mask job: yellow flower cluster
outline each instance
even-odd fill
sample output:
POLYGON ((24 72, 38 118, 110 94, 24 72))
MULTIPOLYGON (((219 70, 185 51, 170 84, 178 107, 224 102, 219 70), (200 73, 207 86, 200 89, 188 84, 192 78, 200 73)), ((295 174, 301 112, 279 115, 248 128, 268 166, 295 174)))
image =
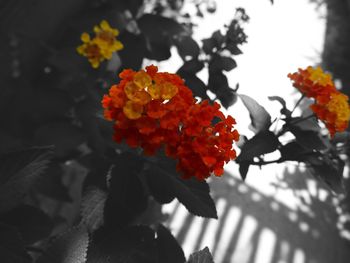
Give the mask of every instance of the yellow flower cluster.
POLYGON ((98 24, 94 28, 95 37, 91 38, 89 34, 85 32, 81 35, 81 39, 83 44, 77 47, 77 52, 81 55, 87 58, 91 64, 93 68, 98 68, 101 62, 105 60, 109 60, 112 58, 112 54, 117 51, 121 50, 123 48, 123 44, 115 38, 120 34, 118 30, 111 27, 107 21, 103 20, 98 27, 98 24))

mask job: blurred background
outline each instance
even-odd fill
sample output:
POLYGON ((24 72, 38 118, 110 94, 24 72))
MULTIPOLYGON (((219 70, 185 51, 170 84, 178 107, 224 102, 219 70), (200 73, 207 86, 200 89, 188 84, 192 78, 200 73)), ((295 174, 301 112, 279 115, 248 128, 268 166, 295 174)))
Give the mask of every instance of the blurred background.
MULTIPOLYGON (((286 75, 309 65, 320 65, 335 77, 337 86, 346 94, 350 95, 350 2, 345 0, 295 0, 291 1, 275 0, 142 0, 118 1, 96 0, 82 1, 0 0, 0 83, 1 87, 0 104, 0 153, 28 145, 57 144, 54 167, 48 172, 53 173, 52 180, 39 183, 36 191, 45 197, 37 201, 39 206, 44 207, 46 212, 62 223, 61 229, 74 222, 81 199, 82 182, 89 170, 83 166, 79 156, 90 151, 101 153, 112 143, 108 125, 99 122, 102 113, 95 114, 100 98, 112 84, 117 82, 117 73, 123 68, 131 67, 136 70, 152 63, 158 66, 161 71, 176 72, 188 61, 185 57, 192 54, 191 41, 165 47, 160 44, 164 35, 177 33, 176 27, 170 26, 165 33, 148 21, 139 19, 143 14, 156 13, 184 24, 194 40, 203 49, 206 39, 214 39, 213 32, 219 31, 224 34, 237 14, 236 9, 243 8, 250 19, 239 19, 247 39, 238 44, 239 52, 233 52, 236 65, 232 71, 225 72, 229 87, 242 94, 249 95, 265 107, 274 119, 279 116, 280 106, 267 97, 279 95, 285 99, 289 108, 293 108, 299 97, 286 75), (97 70, 91 68, 87 62, 74 51, 80 43, 80 34, 91 28, 104 18, 121 31, 120 39, 125 48, 97 70), (142 33, 148 45, 146 49, 140 44, 143 40, 142 33), (96 119, 99 127, 92 123, 96 119)), ((184 207, 175 200, 162 208, 166 224, 182 246, 187 257, 194 251, 208 246, 216 263, 346 263, 350 261, 350 218, 348 213, 349 199, 346 193, 336 195, 325 185, 314 178, 302 163, 292 162, 250 167, 245 182, 241 178, 237 163, 227 164, 223 178, 210 178, 211 193, 217 206, 219 220, 191 216, 184 207)), ((237 130, 249 137, 254 134, 248 127, 250 123, 249 115, 242 103, 231 91, 222 96, 211 91, 207 93, 209 97, 219 99, 226 109, 225 113, 233 116, 237 121, 237 130)), ((209 77, 208 64, 195 73, 200 80, 192 83, 207 86, 209 77)), ((347 165, 344 171, 344 177, 349 178, 347 165)), ((300 112, 308 105, 302 105, 296 112, 300 112)), ((276 158, 271 154, 271 160, 276 158)))

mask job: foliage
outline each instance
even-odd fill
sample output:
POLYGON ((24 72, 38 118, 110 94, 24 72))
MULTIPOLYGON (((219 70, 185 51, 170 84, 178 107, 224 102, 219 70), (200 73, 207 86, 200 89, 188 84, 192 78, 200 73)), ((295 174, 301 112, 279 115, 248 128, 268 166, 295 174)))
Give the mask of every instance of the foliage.
MULTIPOLYGON (((316 104, 324 108, 312 108, 330 131, 332 138, 324 134, 315 117, 294 116, 294 109, 290 110, 282 98, 275 96, 269 98, 281 104, 281 116, 274 122, 269 112, 251 97, 238 93, 238 85, 234 88, 230 87, 226 74, 237 67, 235 56, 242 54, 240 47, 248 40, 242 26, 250 19, 242 8, 237 9, 230 23, 199 43, 192 36, 193 26, 190 15, 181 13, 182 1, 96 1, 44 1, 32 6, 24 1, 12 5, 9 0, 4 5, 7 15, 1 20, 6 40, 0 43, 3 54, 0 64, 1 76, 0 117, 3 124, 0 134, 0 252, 1 262, 148 262, 186 262, 185 254, 169 230, 160 223, 162 217, 153 212, 154 204, 162 205, 177 199, 193 215, 210 218, 219 217, 206 180, 213 171, 217 177, 223 175, 223 164, 236 157, 236 150, 232 148, 232 142, 238 139, 238 132, 233 129, 234 119, 219 112, 220 104, 227 109, 240 99, 250 114, 253 136, 240 145, 240 151, 236 160, 243 180, 247 176, 250 166, 293 161, 306 163, 314 175, 336 192, 343 192, 343 169, 345 163, 341 156, 348 143, 348 133, 334 133, 344 131, 348 118, 347 98, 331 87, 331 79, 318 69, 313 68, 290 75, 296 87, 305 93, 322 79, 330 91, 322 97, 312 94, 316 104), (144 59, 162 61, 171 58, 171 48, 175 48, 183 61, 176 73, 160 73, 154 65, 141 70, 144 59), (7 17, 17 13, 18 4, 30 17, 7 17), (266 162, 266 155, 278 151, 281 158, 266 162), (208 72, 207 84, 197 76, 203 70, 208 72), (294 137, 287 142, 281 140, 287 132, 294 137), (94 37, 88 33, 94 28, 94 37), (9 23, 13 19, 19 23, 9 23)), ((189 256, 188 262, 213 262, 210 251, 206 248, 189 256)), ((197 16, 205 16, 204 12, 215 12, 215 1, 196 1, 197 16)))

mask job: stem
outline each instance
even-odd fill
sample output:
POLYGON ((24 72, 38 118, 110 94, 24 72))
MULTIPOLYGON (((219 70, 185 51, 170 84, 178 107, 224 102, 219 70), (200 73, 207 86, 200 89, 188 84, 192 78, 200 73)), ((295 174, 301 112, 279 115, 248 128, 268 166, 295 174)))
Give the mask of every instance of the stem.
POLYGON ((253 162, 248 162, 249 165, 258 165, 258 166, 270 164, 275 163, 280 163, 284 161, 285 160, 281 158, 279 159, 278 159, 270 161, 261 161, 257 162, 251 161, 253 162))
MULTIPOLYGON (((292 124, 292 125, 302 122, 311 118, 316 117, 314 114, 313 114, 306 116, 306 117, 295 120, 293 120, 288 123, 289 125, 292 124)), ((282 135, 289 130, 288 127, 284 126, 276 135, 278 137, 282 135)))
POLYGON ((295 110, 299 105, 301 102, 305 97, 305 96, 303 93, 302 95, 296 103, 294 107, 291 112, 291 116, 295 110))

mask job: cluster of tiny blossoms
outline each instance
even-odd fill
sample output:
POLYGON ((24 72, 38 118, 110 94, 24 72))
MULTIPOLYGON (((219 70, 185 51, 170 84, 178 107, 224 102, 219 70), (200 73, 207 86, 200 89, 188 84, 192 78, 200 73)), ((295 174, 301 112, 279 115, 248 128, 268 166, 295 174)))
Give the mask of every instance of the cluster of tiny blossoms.
POLYGON ((167 156, 178 160, 177 169, 186 178, 195 177, 200 180, 205 180, 213 171, 216 176, 222 176, 224 163, 236 158, 236 153, 231 144, 239 139, 239 134, 234 128, 235 121, 231 116, 225 117, 220 110, 220 105, 216 103, 210 105, 208 101, 196 102, 190 89, 184 85, 184 81, 177 75, 164 72, 159 72, 156 66, 151 65, 138 72, 128 69, 120 73, 121 82, 111 87, 108 95, 104 95, 102 102, 104 109, 104 115, 107 120, 114 121, 114 141, 121 142, 124 138, 129 147, 142 147, 145 155, 152 155, 164 145, 167 156), (220 118, 217 123, 213 124, 214 117, 220 118))
POLYGON ((320 120, 324 122, 332 138, 335 133, 345 131, 348 126, 350 115, 350 108, 348 102, 348 97, 344 94, 337 90, 333 82, 330 74, 323 72, 320 67, 315 68, 310 66, 305 69, 299 69, 297 72, 287 75, 293 81, 293 85, 303 94, 307 97, 315 99, 315 102, 310 106, 312 110, 320 120))
POLYGON ((100 26, 95 25, 94 29, 95 37, 91 38, 89 34, 85 32, 81 35, 81 39, 83 44, 77 47, 77 52, 81 55, 87 58, 91 64, 93 68, 98 68, 101 62, 105 60, 109 60, 112 58, 112 54, 117 51, 123 49, 123 44, 115 38, 120 34, 118 30, 111 27, 107 21, 103 20, 100 24, 100 26))

